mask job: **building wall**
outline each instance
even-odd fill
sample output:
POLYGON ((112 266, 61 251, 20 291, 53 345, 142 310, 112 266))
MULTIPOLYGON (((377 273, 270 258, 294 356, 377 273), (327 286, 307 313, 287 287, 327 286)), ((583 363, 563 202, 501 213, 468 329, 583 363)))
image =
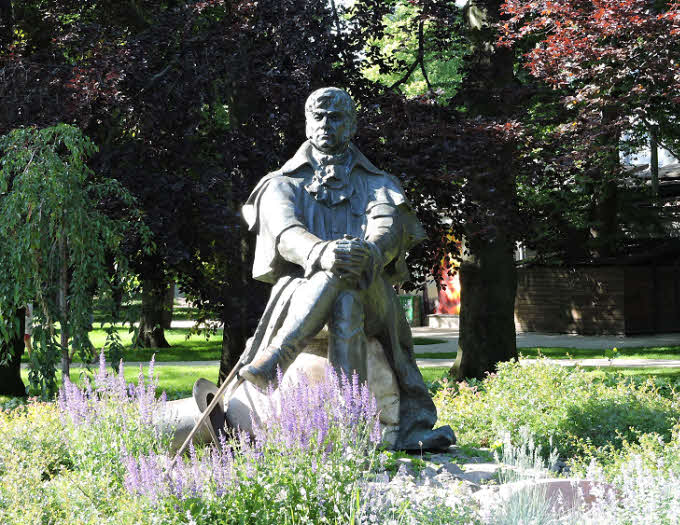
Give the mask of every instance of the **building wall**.
POLYGON ((581 266, 574 269, 554 267, 542 267, 518 268, 518 283, 515 307, 515 323, 517 331, 529 331, 559 333, 598 334, 623 334, 625 330, 625 296, 624 292, 625 280, 623 266, 581 266))
POLYGON ((680 265, 647 265, 578 266, 574 268, 542 267, 518 268, 518 286, 515 307, 515 323, 517 331, 530 331, 560 333, 576 333, 586 335, 613 334, 633 334, 680 332, 680 265))
POLYGON ((680 266, 662 265, 625 267, 625 291, 626 333, 630 334, 643 333, 659 333, 680 331, 680 266))

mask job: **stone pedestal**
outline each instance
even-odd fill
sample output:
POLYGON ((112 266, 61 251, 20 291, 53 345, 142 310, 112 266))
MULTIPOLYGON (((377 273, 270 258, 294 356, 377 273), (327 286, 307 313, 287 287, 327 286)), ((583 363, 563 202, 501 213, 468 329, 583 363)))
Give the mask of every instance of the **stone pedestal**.
MULTIPOLYGON (((303 373, 310 383, 323 381, 325 377, 325 369, 327 364, 328 333, 324 330, 310 343, 289 368, 283 378, 281 387, 274 391, 272 400, 247 382, 241 384, 226 403, 223 399, 210 416, 210 422, 215 430, 222 428, 225 422, 232 428, 238 428, 252 434, 252 417, 259 421, 265 415, 271 401, 278 403, 279 397, 298 382, 303 373)), ((396 377, 385 356, 382 345, 375 338, 369 338, 366 347, 366 361, 367 381, 369 388, 375 397, 380 415, 383 439, 388 446, 394 445, 398 436, 399 424, 399 388, 396 377)), ((178 450, 212 399, 217 390, 216 385, 204 379, 199 379, 194 386, 192 397, 168 402, 164 411, 157 416, 156 423, 159 427, 173 432, 171 452, 178 450)), ((206 443, 211 441, 209 429, 204 424, 194 437, 194 443, 206 443)))

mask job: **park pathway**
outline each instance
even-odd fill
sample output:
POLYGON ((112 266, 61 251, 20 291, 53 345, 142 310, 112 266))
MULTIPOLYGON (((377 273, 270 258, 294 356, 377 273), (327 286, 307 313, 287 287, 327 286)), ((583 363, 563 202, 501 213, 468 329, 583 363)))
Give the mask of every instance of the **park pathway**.
MULTIPOLYGON (((563 366, 609 367, 628 368, 680 368, 680 360, 642 359, 612 359, 611 361, 607 359, 543 359, 542 361, 548 363, 563 366)), ((219 361, 215 360, 213 361, 186 361, 164 362, 156 362, 154 367, 175 366, 210 366, 219 367, 219 361)), ((417 358, 417 365, 422 368, 437 367, 445 367, 449 368, 454 364, 454 359, 417 358)), ((137 368, 140 364, 144 367, 148 366, 148 362, 125 362, 126 367, 132 366, 137 368)), ((521 360, 522 364, 527 365, 538 360, 525 358, 521 360)), ((73 363, 72 367, 82 366, 82 363, 73 363)), ((427 346, 421 346, 422 352, 426 351, 427 346)), ((416 347, 416 355, 418 352, 418 347, 416 347)))
MULTIPOLYGON (((659 334, 644 336, 584 336, 569 334, 551 334, 526 332, 517 334, 517 347, 556 347, 601 349, 647 347, 674 346, 680 345, 680 334, 659 334)), ((413 337, 424 337, 445 340, 444 343, 414 346, 419 367, 445 367, 449 368, 453 365, 454 359, 418 358, 418 354, 430 354, 437 353, 448 354, 456 352, 459 332, 455 330, 424 327, 413 327, 413 337)), ((680 360, 642 359, 545 359, 545 362, 563 366, 573 366, 637 368, 680 368, 680 360)), ((219 361, 184 361, 180 362, 157 362, 155 366, 171 366, 175 365, 196 366, 219 366, 219 361)), ((192 325, 192 321, 174 321, 173 327, 187 327, 192 325)), ((148 364, 129 362, 125 365, 136 366, 148 364)), ((523 359, 521 363, 528 364, 535 359, 523 359)))
MULTIPOLYGON (((659 334, 636 336, 584 336, 572 334, 553 334, 530 332, 517 333, 516 342, 518 348, 554 348, 558 347, 600 349, 675 346, 680 345, 680 333, 659 334)), ((680 368, 680 360, 664 359, 602 359, 545 359, 545 362, 563 366, 615 367, 630 368, 680 368)), ((426 345, 417 345, 415 349, 416 357, 420 354, 449 354, 457 351, 458 339, 459 334, 458 330, 423 327, 413 327, 412 332, 414 337, 424 337, 445 340, 445 343, 426 345)), ((454 359, 418 358, 417 362, 420 367, 435 367, 440 366, 449 367, 453 366, 454 359)), ((523 364, 529 364, 536 359, 522 359, 523 364)))

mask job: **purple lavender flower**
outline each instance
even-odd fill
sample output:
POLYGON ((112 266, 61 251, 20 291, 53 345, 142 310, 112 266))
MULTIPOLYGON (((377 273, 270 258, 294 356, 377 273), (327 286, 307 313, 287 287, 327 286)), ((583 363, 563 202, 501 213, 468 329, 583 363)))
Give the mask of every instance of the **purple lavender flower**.
MULTIPOLYGON (((305 467, 313 475, 325 471, 327 460, 338 461, 348 449, 359 453, 369 451, 380 439, 380 429, 375 399, 365 385, 360 385, 356 373, 350 380, 329 367, 326 373, 326 381, 312 384, 303 376, 298 384, 282 387, 282 395, 270 396, 268 409, 262 421, 253 420, 253 438, 240 429, 230 441, 222 432, 219 436, 219 442, 201 456, 191 444, 188 461, 180 457, 171 470, 169 457, 149 454, 133 459, 126 457, 124 464, 126 471, 126 487, 130 492, 156 500, 170 494, 182 499, 190 497, 223 497, 238 489, 239 479, 253 480, 274 454, 290 462, 291 468, 305 467), (234 459, 234 450, 238 450, 238 458, 234 459)), ((130 400, 149 407, 149 393, 154 388, 138 383, 130 400)), ((140 418, 145 419, 145 413, 140 413, 140 418)))
POLYGON ((155 353, 154 353, 151 358, 149 365, 148 375, 147 375, 150 384, 155 384, 155 379, 154 375, 155 367, 155 353))
POLYGON ((126 455, 123 460, 124 465, 126 469, 126 473, 124 479, 124 487, 131 493, 142 493, 143 491, 139 469, 139 465, 136 459, 132 456, 126 455))

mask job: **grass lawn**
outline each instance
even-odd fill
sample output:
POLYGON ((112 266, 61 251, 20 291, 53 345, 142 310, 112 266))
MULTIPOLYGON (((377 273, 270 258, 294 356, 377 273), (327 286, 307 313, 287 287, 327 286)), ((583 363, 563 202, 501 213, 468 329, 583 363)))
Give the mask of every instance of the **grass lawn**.
MULTIPOLYGON (((217 381, 219 370, 218 366, 203 365, 195 366, 175 365, 157 366, 155 372, 159 382, 159 392, 165 391, 170 399, 174 399, 191 396, 193 385, 198 378, 202 377, 214 382, 217 381)), ((92 378, 98 369, 72 368, 70 375, 72 381, 80 385, 86 377, 92 378)), ((139 367, 128 366, 124 367, 124 375, 127 382, 137 383, 139 371, 139 367)), ((25 384, 28 384, 28 370, 22 370, 22 378, 25 384)), ((148 364, 142 367, 144 374, 148 373, 148 364)), ((61 384, 61 373, 57 377, 59 385, 61 384)), ((0 403, 4 398, 0 396, 0 403)))
MULTIPOLYGON (((198 311, 196 308, 185 306, 179 306, 176 302, 173 308, 173 320, 195 320, 198 316, 198 311)), ((126 319, 126 315, 128 310, 135 312, 135 318, 138 315, 141 308, 141 304, 139 301, 135 301, 129 306, 123 305, 121 308, 121 318, 126 319)), ((100 323, 108 320, 111 318, 102 309, 95 306, 95 309, 93 313, 93 319, 95 323, 100 323)))
MULTIPOLYGON (((560 347, 550 348, 526 347, 518 348, 518 352, 526 358, 535 358, 541 356, 553 359, 565 359, 608 358, 613 357, 619 359, 676 359, 680 360, 680 346, 670 346, 666 347, 644 347, 624 348, 618 349, 615 353, 611 350, 597 349, 565 348, 560 347)), ((456 359, 456 352, 446 352, 442 353, 426 352, 417 352, 417 357, 421 358, 444 359, 456 359)))
MULTIPOLYGON (((155 353, 157 362, 196 361, 211 361, 220 359, 222 340, 222 333, 218 332, 207 339, 205 335, 190 335, 190 328, 178 328, 165 331, 166 338, 171 347, 163 349, 153 348, 132 348, 132 335, 127 328, 118 328, 118 334, 126 348, 124 360, 128 362, 148 362, 155 353)), ((96 329, 90 332, 90 339, 95 348, 99 349, 105 344, 106 334, 103 329, 96 329)), ((22 359, 26 363, 28 359, 25 354, 22 359)))
MULTIPOLYGON (((219 370, 217 366, 202 365, 196 366, 174 365, 163 365, 155 368, 159 381, 159 391, 166 391, 169 400, 190 396, 194 382, 201 376, 216 383, 219 370)), ((638 377, 642 379, 653 377, 669 380, 673 382, 680 382, 680 368, 647 368, 635 369, 611 367, 595 368, 583 367, 593 375, 602 377, 613 374, 620 374, 627 377, 638 377)), ((449 367, 429 367, 420 369, 425 383, 431 383, 445 377, 448 373, 449 367)), ((87 369, 74 367, 71 371, 71 380, 80 384, 85 377, 91 377, 96 372, 96 368, 87 369)), ((124 373, 127 382, 137 382, 139 367, 126 366, 124 373)), ((28 384, 27 370, 22 370, 22 378, 25 384, 28 384)), ((6 396, 0 396, 0 404, 6 403, 10 398, 6 396)), ((149 371, 146 365, 142 367, 145 374, 149 371)), ((58 382, 60 383, 60 375, 58 374, 58 382)))
POLYGON ((442 344, 447 342, 447 340, 443 339, 432 338, 426 337, 413 337, 413 345, 425 345, 442 344))
MULTIPOLYGON (((191 396, 193 385, 200 376, 216 383, 219 370, 216 366, 201 365, 197 366, 173 365, 155 366, 155 371, 159 380, 159 392, 165 391, 170 399, 174 399, 191 396)), ((421 369, 425 382, 432 382, 445 376, 448 371, 448 367, 432 367, 421 369)), ((72 368, 70 376, 72 381, 79 384, 87 377, 91 378, 97 371, 96 367, 89 370, 82 368, 72 368)), ((124 370, 126 381, 136 383, 140 367, 126 366, 124 370)), ((22 378, 25 384, 28 384, 28 370, 22 370, 22 378)), ((12 398, 5 396, 0 396, 0 405, 12 398)), ((147 365, 142 367, 145 374, 149 371, 147 365)), ((61 384, 60 374, 57 374, 58 383, 61 384)))
POLYGON ((425 368, 420 368, 421 373, 425 382, 430 383, 435 381, 444 377, 448 374, 449 367, 427 367, 425 368))
POLYGON ((668 346, 664 347, 642 347, 620 348, 614 353, 611 349, 607 350, 599 349, 561 348, 518 348, 518 352, 527 357, 537 357, 540 355, 554 359, 583 358, 605 358, 614 357, 624 359, 680 359, 680 346, 668 346))
MULTIPOLYGON (((124 360, 130 362, 148 362, 155 353, 157 362, 198 361, 212 361, 221 359, 222 332, 220 331, 208 338, 204 335, 190 334, 190 328, 176 328, 165 331, 166 338, 171 347, 163 349, 155 348, 132 348, 132 335, 127 327, 122 327, 117 330, 122 342, 126 348, 124 360)), ((100 328, 90 331, 90 339, 95 348, 99 349, 106 343, 106 332, 100 328)), ((419 345, 442 344, 446 340, 422 337, 414 338, 414 343, 419 345)), ((28 363, 28 357, 24 354, 22 361, 28 363)))

